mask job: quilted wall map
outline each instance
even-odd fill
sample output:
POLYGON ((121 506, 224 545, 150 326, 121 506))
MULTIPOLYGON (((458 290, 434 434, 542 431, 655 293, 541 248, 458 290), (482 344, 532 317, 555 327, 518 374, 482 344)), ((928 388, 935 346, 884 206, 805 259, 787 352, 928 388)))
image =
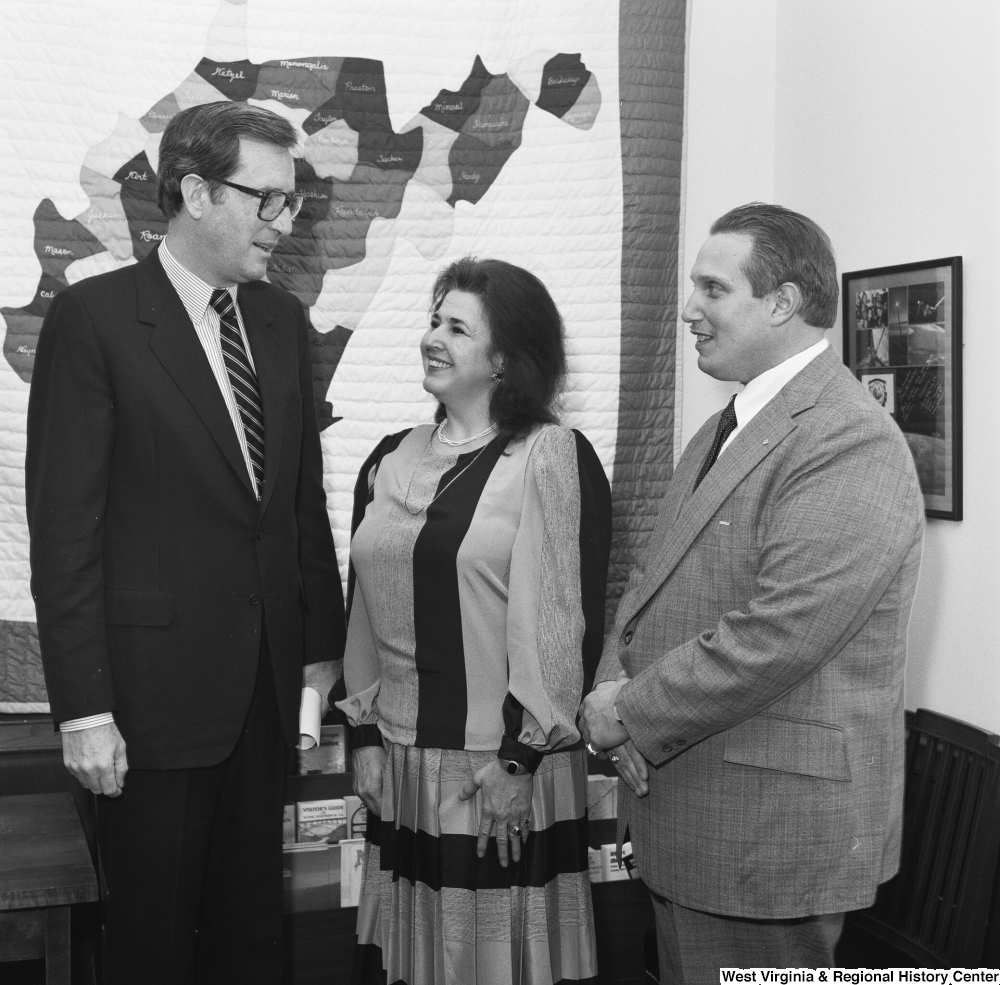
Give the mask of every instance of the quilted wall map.
POLYGON ((4 194, 0 310, 4 334, 0 367, 0 712, 47 710, 30 594, 23 475, 25 415, 37 332, 54 294, 73 282, 142 259, 167 233, 155 199, 157 152, 163 129, 180 108, 223 99, 253 102, 282 114, 297 127, 296 182, 307 198, 293 230, 272 257, 267 278, 299 297, 312 328, 315 404, 322 432, 329 511, 341 565, 346 570, 352 488, 359 466, 381 435, 431 418, 434 402, 423 392, 417 344, 426 324, 429 288, 439 268, 460 255, 498 256, 532 269, 546 282, 566 321, 570 371, 564 401, 564 422, 586 431, 613 481, 616 508, 612 608, 624 572, 655 518, 655 499, 672 468, 674 340, 683 91, 683 5, 585 0, 376 3, 361 5, 313 0, 133 0, 126 24, 113 0, 42 4, 11 2, 12 35, 2 70, 7 76, 0 123, 6 131, 0 158, 4 194))

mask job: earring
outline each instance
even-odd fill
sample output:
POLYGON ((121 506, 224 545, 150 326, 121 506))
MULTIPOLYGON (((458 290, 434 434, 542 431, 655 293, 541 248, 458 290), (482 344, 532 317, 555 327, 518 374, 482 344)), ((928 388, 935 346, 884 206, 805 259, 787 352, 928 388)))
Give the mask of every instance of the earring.
POLYGON ((502 382, 504 378, 504 370, 502 366, 492 374, 491 378, 493 382, 498 384, 502 382))

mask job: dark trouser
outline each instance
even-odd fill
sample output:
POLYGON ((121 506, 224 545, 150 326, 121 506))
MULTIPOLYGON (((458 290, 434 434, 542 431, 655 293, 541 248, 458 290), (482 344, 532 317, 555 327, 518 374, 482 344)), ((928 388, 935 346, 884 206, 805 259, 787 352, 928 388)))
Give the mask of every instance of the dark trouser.
POLYGON ((661 985, 719 985, 719 968, 829 968, 834 966, 834 949, 842 932, 844 913, 839 913, 788 919, 748 919, 716 915, 683 907, 651 892, 656 926, 661 985))
POLYGON ((214 767, 177 770, 129 770, 120 798, 97 797, 98 836, 101 865, 106 886, 104 957, 105 985, 186 985, 190 983, 281 983, 283 947, 282 820, 286 749, 278 711, 267 642, 263 638, 254 694, 243 730, 230 757, 214 767))

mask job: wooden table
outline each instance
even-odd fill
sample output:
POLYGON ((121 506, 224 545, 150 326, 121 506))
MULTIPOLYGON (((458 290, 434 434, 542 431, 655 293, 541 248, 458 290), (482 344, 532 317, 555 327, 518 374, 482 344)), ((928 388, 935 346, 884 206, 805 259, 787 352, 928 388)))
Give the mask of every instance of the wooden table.
POLYGON ((70 985, 70 904, 97 901, 98 884, 74 804, 69 793, 0 796, 0 961, 27 960, 45 957, 47 985, 70 985))

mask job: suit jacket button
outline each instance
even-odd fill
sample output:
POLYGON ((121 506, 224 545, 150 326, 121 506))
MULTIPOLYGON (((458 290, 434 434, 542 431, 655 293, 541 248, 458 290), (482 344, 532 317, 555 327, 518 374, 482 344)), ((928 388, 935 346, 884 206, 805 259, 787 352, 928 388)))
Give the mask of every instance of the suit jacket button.
POLYGON ((667 744, 662 746, 662 751, 666 752, 670 752, 673 750, 673 746, 669 744, 667 744))
POLYGON ((686 740, 682 738, 683 739, 680 739, 676 740, 676 746, 682 746, 686 744, 686 740))
POLYGON ((633 637, 633 631, 630 630, 625 633, 624 637, 624 641, 625 645, 629 645, 633 637))
POLYGON ((252 594, 249 598, 249 603, 252 605, 258 605, 261 600, 259 594, 252 594))
POLYGON ((258 530, 256 534, 256 539, 259 541, 263 539, 264 539, 264 534, 263 530, 258 530))

